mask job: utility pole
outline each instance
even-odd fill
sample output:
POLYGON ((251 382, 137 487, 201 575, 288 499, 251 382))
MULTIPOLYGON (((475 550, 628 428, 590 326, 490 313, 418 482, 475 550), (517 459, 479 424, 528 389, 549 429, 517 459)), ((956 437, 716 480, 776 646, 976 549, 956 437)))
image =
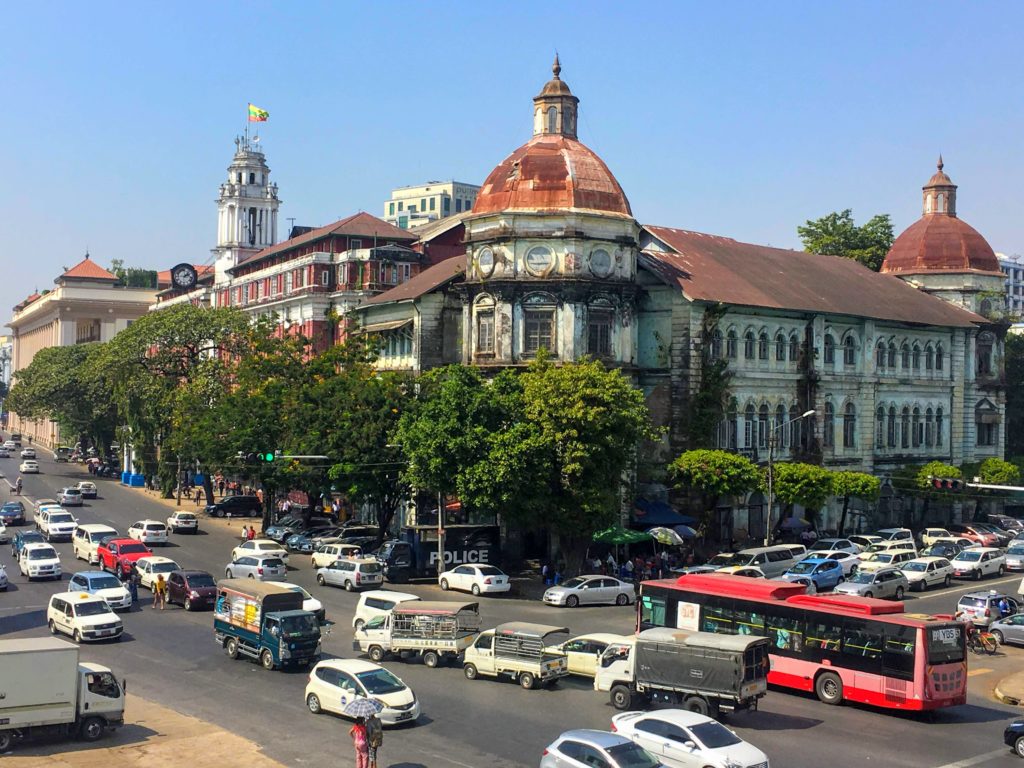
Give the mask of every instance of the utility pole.
POLYGON ((179 453, 177 460, 177 485, 176 506, 181 507, 182 488, 181 467, 181 457, 179 453))
POLYGON ((445 541, 444 510, 442 494, 439 490, 438 495, 438 556, 437 571, 439 576, 445 569, 444 557, 445 551, 445 541))

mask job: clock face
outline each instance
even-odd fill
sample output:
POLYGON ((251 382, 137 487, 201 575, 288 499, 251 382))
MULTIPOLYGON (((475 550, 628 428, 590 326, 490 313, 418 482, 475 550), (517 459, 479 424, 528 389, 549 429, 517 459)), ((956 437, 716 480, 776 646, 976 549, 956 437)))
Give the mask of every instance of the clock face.
POLYGON ((175 267, 171 270, 172 283, 178 288, 190 288, 194 286, 197 280, 197 275, 195 269, 190 265, 186 264, 182 264, 175 267))
POLYGON ((589 268, 594 275, 600 277, 606 277, 612 272, 612 262, 610 254, 605 249, 596 249, 590 253, 589 264, 589 268))
POLYGON ((526 267, 529 272, 535 275, 543 275, 549 270, 553 262, 552 253, 547 247, 539 246, 532 249, 527 253, 526 260, 526 267))
POLYGON ((494 252, 489 248, 484 248, 478 253, 477 260, 478 271, 482 277, 489 277, 493 272, 495 264, 494 252))

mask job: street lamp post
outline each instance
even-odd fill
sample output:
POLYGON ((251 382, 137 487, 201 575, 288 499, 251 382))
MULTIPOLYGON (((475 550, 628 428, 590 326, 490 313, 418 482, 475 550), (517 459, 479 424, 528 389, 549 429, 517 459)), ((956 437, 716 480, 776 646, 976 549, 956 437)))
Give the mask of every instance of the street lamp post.
POLYGON ((816 410, 812 409, 805 412, 798 417, 789 420, 781 424, 776 425, 769 431, 768 442, 767 512, 766 529, 764 545, 769 547, 771 537, 774 495, 774 451, 777 432, 793 423, 815 414, 816 410))

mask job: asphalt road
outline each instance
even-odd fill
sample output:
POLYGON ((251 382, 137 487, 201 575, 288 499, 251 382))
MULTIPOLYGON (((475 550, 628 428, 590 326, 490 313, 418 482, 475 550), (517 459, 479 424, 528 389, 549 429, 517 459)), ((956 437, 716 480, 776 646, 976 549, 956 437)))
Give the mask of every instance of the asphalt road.
MULTIPOLYGON (((260 743, 270 756, 292 766, 337 766, 349 759, 348 722, 329 715, 313 716, 304 707, 305 672, 266 672, 250 661, 230 661, 213 641, 211 613, 188 614, 178 607, 153 612, 147 604, 144 610, 124 615, 127 636, 121 643, 87 645, 82 657, 109 665, 128 679, 131 692, 217 724, 260 743)), ((743 737, 765 750, 776 768, 815 768, 872 765, 914 768, 953 768, 1021 766, 1001 743, 1002 727, 1017 712, 992 700, 989 692, 1001 674, 1019 670, 1024 650, 1009 648, 992 657, 971 657, 970 703, 926 718, 893 714, 856 706, 826 707, 812 697, 772 689, 758 712, 733 715, 728 722, 743 737)), ((607 729, 614 710, 585 680, 569 679, 553 690, 526 691, 509 682, 467 681, 458 667, 427 668, 416 662, 388 661, 387 666, 409 684, 422 702, 423 715, 416 725, 386 732, 380 767, 476 768, 537 765, 544 747, 565 729, 580 727, 607 729)), ((0 638, 46 635, 45 610, 50 594, 67 589, 68 575, 87 566, 74 558, 70 544, 57 544, 66 574, 61 582, 26 583, 12 564, 9 546, 0 547, 0 562, 5 563, 13 585, 0 595, 0 638)), ((566 625, 576 634, 596 631, 631 632, 634 622, 633 608, 552 609, 534 602, 504 598, 480 598, 484 626, 515 619, 566 625)), ((200 535, 173 536, 171 545, 158 551, 186 567, 207 569, 219 577, 240 534, 241 521, 203 521, 200 535)), ((165 519, 170 510, 151 497, 108 480, 97 480, 101 497, 74 512, 82 521, 108 523, 123 532, 136 519, 165 519)), ((329 619, 338 623, 324 642, 325 654, 351 658, 351 617, 358 596, 315 584, 308 560, 295 556, 289 579, 306 587, 325 604, 329 619)), ((28 498, 53 497, 61 486, 88 477, 79 467, 55 464, 41 457, 42 475, 25 477, 24 493, 28 498)), ((908 611, 951 612, 959 595, 979 587, 956 583, 953 588, 907 599, 908 611)), ((986 588, 1019 584, 1020 575, 982 582, 986 588)), ((414 585, 407 590, 438 598, 441 593, 432 585, 414 585)), ((18 464, 0 460, 0 472, 14 478, 18 464)), ((0 501, 11 495, 1 482, 0 501)))

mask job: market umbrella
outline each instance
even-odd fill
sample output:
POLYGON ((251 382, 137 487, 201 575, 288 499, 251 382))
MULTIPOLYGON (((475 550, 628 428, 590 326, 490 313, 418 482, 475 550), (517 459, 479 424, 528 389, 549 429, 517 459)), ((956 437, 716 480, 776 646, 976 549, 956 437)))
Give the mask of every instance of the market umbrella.
POLYGON ((659 543, 668 546, 680 546, 684 544, 683 537, 676 531, 670 528, 664 527, 655 527, 648 530, 647 534, 653 538, 659 543))
POLYGON ((347 716, 356 718, 360 717, 365 718, 379 713, 383 709, 383 705, 378 699, 372 698, 360 697, 355 698, 344 707, 343 714, 347 716))
POLYGON ((809 528, 811 524, 805 519, 793 517, 785 519, 780 526, 787 529, 809 528))
POLYGON ((596 542, 611 544, 631 544, 649 541, 651 537, 646 533, 623 528, 620 526, 611 526, 613 527, 597 532, 592 539, 596 542))
POLYGON ((695 529, 688 525, 678 525, 674 527, 674 531, 680 536, 685 539, 688 538, 696 538, 698 534, 695 529))

